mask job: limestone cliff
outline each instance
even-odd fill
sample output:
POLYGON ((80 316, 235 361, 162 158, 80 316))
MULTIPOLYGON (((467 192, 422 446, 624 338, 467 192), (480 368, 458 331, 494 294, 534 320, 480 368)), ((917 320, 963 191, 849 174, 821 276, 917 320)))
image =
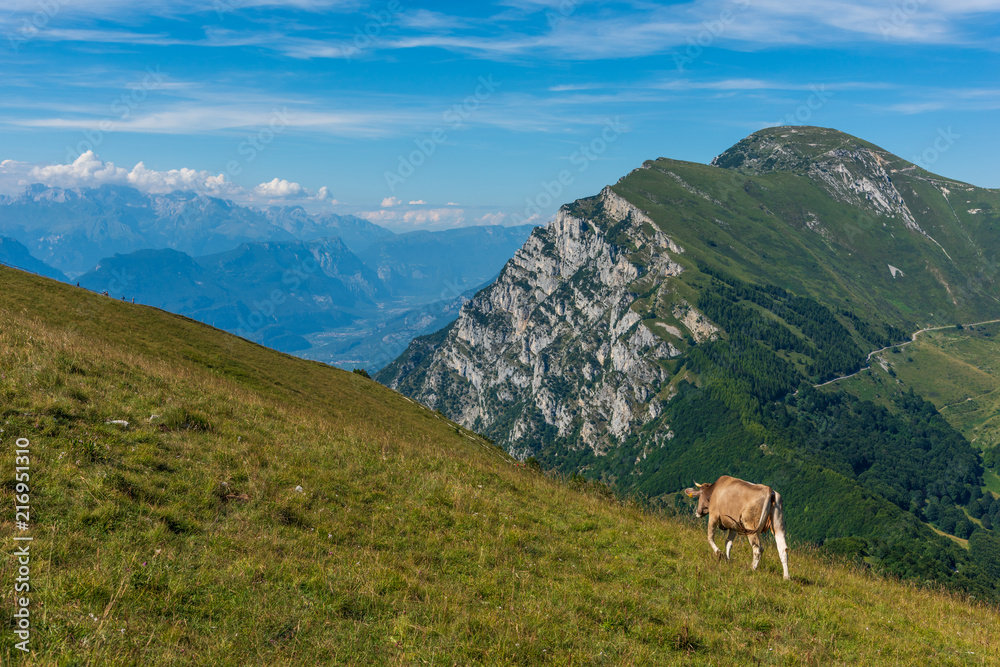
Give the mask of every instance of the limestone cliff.
POLYGON ((671 257, 684 251, 654 226, 648 216, 608 187, 592 203, 592 212, 585 216, 564 207, 547 227, 537 229, 506 266, 495 283, 464 306, 457 321, 446 330, 432 357, 404 357, 388 370, 389 384, 470 427, 498 437, 503 446, 522 458, 533 453, 541 437, 563 439, 575 447, 588 447, 597 455, 661 412, 661 398, 657 394, 669 376, 659 362, 679 355, 675 343, 687 333, 697 340, 712 335, 716 328, 687 303, 678 304, 678 323, 650 328, 636 308, 637 287, 648 275, 658 282, 680 274, 683 268, 671 257))
POLYGON ((706 165, 662 158, 648 161, 596 195, 565 205, 547 227, 535 230, 492 285, 475 295, 450 327, 412 342, 406 352, 379 374, 376 379, 490 437, 519 457, 537 453, 545 465, 568 472, 589 471, 613 480, 664 479, 678 457, 707 443, 703 419, 689 419, 706 405, 706 387, 727 400, 750 392, 770 403, 795 390, 800 382, 818 383, 858 369, 866 353, 930 322, 979 321, 996 317, 1000 236, 999 193, 938 177, 866 141, 826 128, 771 128, 752 134, 706 165))

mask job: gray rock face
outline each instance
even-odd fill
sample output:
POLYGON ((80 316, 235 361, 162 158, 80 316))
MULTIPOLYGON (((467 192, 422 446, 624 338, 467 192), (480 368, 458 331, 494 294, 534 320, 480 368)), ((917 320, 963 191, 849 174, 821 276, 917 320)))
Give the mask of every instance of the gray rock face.
MULTIPOLYGON (((607 187, 596 200, 593 214, 580 218, 565 206, 546 228, 536 229, 493 284, 467 303, 432 355, 406 354, 380 374, 380 380, 470 427, 495 436, 500 444, 522 459, 538 450, 541 439, 564 439, 572 447, 587 447, 599 455, 661 412, 657 390, 669 377, 656 360, 678 356, 678 350, 668 341, 682 334, 676 327, 648 327, 633 307, 638 297, 634 285, 653 274, 658 282, 683 270, 670 256, 684 251, 654 226, 646 214, 607 187), (615 243, 609 237, 609 229, 615 229, 615 243)), ((681 315, 698 324, 696 336, 710 336, 715 328, 689 305, 681 315)))
POLYGON ((918 223, 906 200, 893 181, 893 174, 915 170, 915 166, 867 142, 854 141, 848 144, 844 143, 845 135, 836 131, 807 128, 820 136, 821 141, 806 144, 790 143, 787 139, 801 131, 795 128, 776 128, 767 132, 756 133, 714 159, 712 165, 756 173, 765 173, 778 170, 799 170, 821 185, 835 200, 868 212, 872 215, 900 219, 907 229, 920 233, 941 247, 918 223))
POLYGON ((988 320, 995 311, 995 260, 980 264, 998 245, 999 228, 982 224, 996 193, 938 177, 864 140, 828 128, 775 127, 752 134, 713 160, 713 167, 664 158, 645 163, 596 196, 564 206, 551 225, 535 232, 509 263, 494 285, 463 306, 459 319, 448 328, 417 340, 376 379, 493 438, 518 457, 537 453, 547 466, 580 473, 589 467, 607 478, 648 478, 667 466, 655 448, 669 446, 670 433, 676 428, 675 446, 699 442, 683 401, 673 400, 713 383, 733 381, 741 390, 769 393, 775 377, 790 388, 796 375, 812 382, 852 367, 856 349, 884 343, 909 328, 917 312, 926 321, 988 320), (795 309, 771 312, 722 276, 775 289, 780 299, 797 299, 795 309), (749 389, 741 388, 757 371, 771 373, 749 389), (624 466, 625 457, 639 461, 650 455, 650 466, 624 466))

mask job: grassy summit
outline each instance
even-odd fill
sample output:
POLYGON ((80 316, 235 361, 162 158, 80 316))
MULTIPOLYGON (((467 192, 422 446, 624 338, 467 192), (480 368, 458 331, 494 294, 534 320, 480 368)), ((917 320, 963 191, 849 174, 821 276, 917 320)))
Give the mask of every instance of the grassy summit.
POLYGON ((792 583, 783 583, 772 545, 759 572, 750 573, 748 546, 741 542, 729 567, 711 560, 702 524, 666 518, 531 472, 479 438, 401 396, 357 375, 280 354, 176 315, 113 300, 21 272, 0 267, 0 440, 6 453, 0 471, 3 606, 0 655, 4 664, 540 664, 845 664, 986 665, 995 661, 998 612, 960 597, 889 581, 792 546, 792 583), (13 649, 13 442, 18 436, 31 439, 31 585, 32 657, 13 649))

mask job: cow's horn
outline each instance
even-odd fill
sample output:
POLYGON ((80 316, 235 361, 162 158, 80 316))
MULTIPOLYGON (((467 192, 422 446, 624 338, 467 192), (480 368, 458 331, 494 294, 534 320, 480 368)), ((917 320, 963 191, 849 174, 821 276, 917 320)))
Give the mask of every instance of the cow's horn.
POLYGON ((693 480, 695 485, 698 488, 702 488, 700 487, 704 485, 702 484, 700 484, 693 480))

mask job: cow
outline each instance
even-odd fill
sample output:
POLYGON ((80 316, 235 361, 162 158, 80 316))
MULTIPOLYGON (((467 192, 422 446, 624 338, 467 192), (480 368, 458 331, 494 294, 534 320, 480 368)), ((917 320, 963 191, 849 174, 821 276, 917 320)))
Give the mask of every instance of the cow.
POLYGON ((785 527, 781 495, 768 486, 749 482, 725 475, 720 477, 713 483, 699 484, 695 482, 696 488, 685 489, 686 496, 699 499, 694 514, 698 518, 708 515, 708 541, 717 558, 721 559, 722 553, 714 540, 717 525, 727 530, 725 557, 729 560, 733 542, 737 534, 746 535, 753 551, 752 570, 758 569, 762 551, 760 536, 770 528, 774 534, 777 550, 784 572, 784 579, 789 581, 788 552, 785 536, 785 527))

